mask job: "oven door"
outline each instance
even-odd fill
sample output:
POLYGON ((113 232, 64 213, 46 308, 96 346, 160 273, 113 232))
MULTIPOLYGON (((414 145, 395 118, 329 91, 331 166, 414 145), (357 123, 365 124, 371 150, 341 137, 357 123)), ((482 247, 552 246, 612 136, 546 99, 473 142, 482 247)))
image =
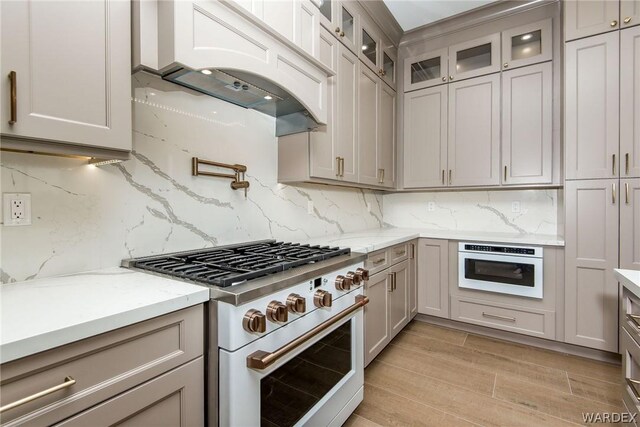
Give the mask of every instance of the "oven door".
POLYGON ((336 322, 293 350, 280 353, 277 360, 263 369, 249 368, 247 358, 268 352, 277 353, 277 350, 291 344, 296 339, 341 312, 354 308, 354 292, 335 300, 331 308, 316 310, 234 352, 220 349, 220 426, 251 426, 341 426, 358 404, 362 401, 364 376, 363 369, 363 309, 358 309, 336 322))
POLYGON ((462 252, 459 252, 459 287, 535 298, 543 298, 543 258, 462 252))

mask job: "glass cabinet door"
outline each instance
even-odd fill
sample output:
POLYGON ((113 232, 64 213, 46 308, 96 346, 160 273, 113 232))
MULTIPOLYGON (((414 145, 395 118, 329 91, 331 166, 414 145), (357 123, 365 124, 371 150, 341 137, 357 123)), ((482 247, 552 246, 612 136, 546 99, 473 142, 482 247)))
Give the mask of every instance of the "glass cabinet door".
POLYGON ((405 59, 404 64, 404 91, 410 91, 445 83, 448 79, 447 49, 440 50, 405 59))
POLYGON ((381 75, 384 80, 391 86, 395 88, 395 67, 396 57, 392 56, 391 52, 383 51, 382 54, 382 64, 381 75))
POLYGON ((338 25, 335 30, 336 34, 345 45, 353 52, 357 54, 356 39, 357 36, 356 29, 359 24, 356 13, 344 5, 340 3, 338 25))
POLYGON ((502 68, 507 69, 514 68, 526 65, 547 61, 552 59, 552 19, 537 22, 508 30, 502 33, 502 44, 503 48, 502 57, 502 68))
POLYGON ((478 76, 500 71, 500 34, 497 33, 492 35, 457 44, 449 48, 449 80, 456 80, 478 76))
MULTIPOLYGON (((329 30, 333 31, 335 27, 335 10, 334 12, 335 1, 331 0, 320 0, 318 8, 320 11, 320 20, 322 25, 329 30)), ((312 2, 317 5, 319 3, 312 2)))
POLYGON ((374 70, 379 73, 378 60, 378 40, 376 36, 371 32, 364 28, 362 28, 361 33, 361 47, 359 53, 360 58, 366 63, 374 70))

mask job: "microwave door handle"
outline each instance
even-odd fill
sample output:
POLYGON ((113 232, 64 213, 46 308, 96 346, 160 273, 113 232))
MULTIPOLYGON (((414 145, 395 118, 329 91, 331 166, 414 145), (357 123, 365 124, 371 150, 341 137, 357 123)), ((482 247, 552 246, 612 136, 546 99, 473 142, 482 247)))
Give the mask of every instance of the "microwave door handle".
POLYGON ((324 322, 318 325, 304 334, 274 351, 275 352, 268 352, 259 350, 247 356, 247 367, 252 369, 259 370, 265 369, 297 348, 332 326, 341 320, 347 317, 366 305, 370 301, 365 295, 359 295, 355 297, 355 303, 324 322))

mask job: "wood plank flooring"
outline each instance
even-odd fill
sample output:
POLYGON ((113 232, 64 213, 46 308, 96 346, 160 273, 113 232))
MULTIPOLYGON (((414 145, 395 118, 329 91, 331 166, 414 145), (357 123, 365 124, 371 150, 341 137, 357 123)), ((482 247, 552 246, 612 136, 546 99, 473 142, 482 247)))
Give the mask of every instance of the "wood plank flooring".
POLYGON ((462 332, 413 320, 365 370, 365 398, 345 424, 346 427, 412 426, 562 426, 583 424, 582 412, 623 412, 620 366, 462 332))

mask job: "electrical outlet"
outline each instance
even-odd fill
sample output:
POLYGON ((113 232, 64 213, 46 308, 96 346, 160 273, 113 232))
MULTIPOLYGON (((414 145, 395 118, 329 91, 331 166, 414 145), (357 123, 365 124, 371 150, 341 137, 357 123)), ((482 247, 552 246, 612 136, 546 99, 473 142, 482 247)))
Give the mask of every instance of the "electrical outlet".
POLYGON ((428 202, 427 205, 427 211, 430 212, 434 212, 435 210, 435 203, 433 202, 428 202))
POLYGON ((314 213, 314 205, 313 201, 309 200, 307 204, 307 213, 311 215, 314 213))
POLYGON ((366 206, 368 214, 369 213, 371 213, 372 209, 371 204, 370 202, 366 202, 366 206))
POLYGON ((3 193, 3 222, 5 226, 18 226, 31 225, 31 194, 27 193, 3 193))
POLYGON ((512 203, 512 213, 520 213, 521 211, 521 205, 519 201, 515 201, 513 202, 512 203))

